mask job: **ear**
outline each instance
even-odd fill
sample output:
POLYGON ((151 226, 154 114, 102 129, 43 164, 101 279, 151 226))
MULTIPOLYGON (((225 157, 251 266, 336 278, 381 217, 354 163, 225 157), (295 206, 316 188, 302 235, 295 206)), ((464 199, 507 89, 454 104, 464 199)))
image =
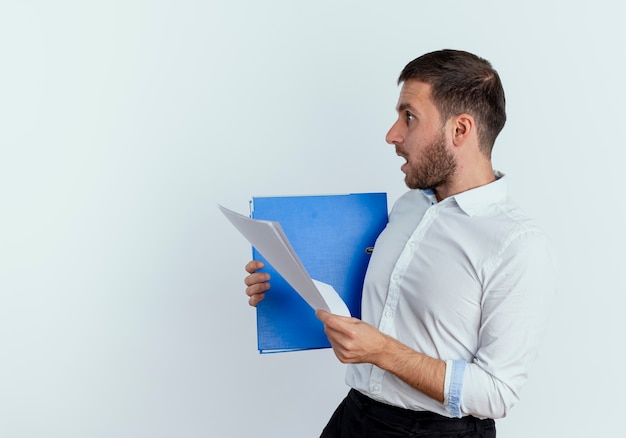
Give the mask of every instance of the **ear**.
POLYGON ((452 126, 452 138, 454 146, 462 146, 467 143, 469 139, 476 136, 476 129, 475 122, 472 116, 464 113, 451 118, 452 126))

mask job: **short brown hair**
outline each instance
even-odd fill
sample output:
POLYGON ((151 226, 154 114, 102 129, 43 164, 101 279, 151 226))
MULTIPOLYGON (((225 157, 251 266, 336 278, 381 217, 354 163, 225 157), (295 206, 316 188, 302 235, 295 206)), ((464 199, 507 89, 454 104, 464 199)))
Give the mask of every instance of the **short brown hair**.
POLYGON ((411 79, 427 83, 431 86, 433 100, 444 121, 458 114, 467 113, 474 117, 477 123, 477 131, 480 148, 489 158, 496 139, 506 122, 505 96, 501 81, 498 74, 488 61, 468 52, 446 49, 425 54, 408 63, 401 73, 398 80, 399 84, 411 79))

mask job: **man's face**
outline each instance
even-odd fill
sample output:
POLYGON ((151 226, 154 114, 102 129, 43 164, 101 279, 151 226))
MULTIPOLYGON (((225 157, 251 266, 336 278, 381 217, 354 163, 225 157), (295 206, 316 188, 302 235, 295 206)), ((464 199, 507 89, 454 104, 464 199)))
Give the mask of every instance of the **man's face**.
POLYGON ((397 106, 398 118, 387 134, 386 141, 390 144, 395 145, 397 154, 407 160, 400 169, 405 173, 405 182, 410 189, 435 189, 447 183, 456 170, 456 160, 449 147, 439 112, 432 101, 430 84, 408 79, 403 85, 397 106))

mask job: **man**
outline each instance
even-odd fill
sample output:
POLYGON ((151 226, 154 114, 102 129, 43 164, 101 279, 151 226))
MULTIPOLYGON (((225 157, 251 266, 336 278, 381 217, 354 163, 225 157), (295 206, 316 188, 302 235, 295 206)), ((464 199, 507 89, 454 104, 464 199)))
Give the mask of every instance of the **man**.
MULTIPOLYGON (((401 90, 397 108, 398 117, 385 138, 406 162, 401 166, 409 191, 394 204, 387 226, 377 240, 363 285, 362 320, 317 311, 338 360, 348 364, 346 382, 352 388, 322 433, 322 437, 413 436, 495 437, 494 419, 504 417, 518 399, 529 368, 536 355, 555 288, 554 269, 550 244, 544 234, 508 199, 505 175, 492 169, 491 149, 506 120, 504 92, 498 75, 489 62, 465 51, 442 50, 421 56, 408 64, 400 75, 401 90)), ((256 306, 269 288, 268 275, 257 271, 263 266, 254 260, 247 265, 246 290, 251 305, 256 306)))

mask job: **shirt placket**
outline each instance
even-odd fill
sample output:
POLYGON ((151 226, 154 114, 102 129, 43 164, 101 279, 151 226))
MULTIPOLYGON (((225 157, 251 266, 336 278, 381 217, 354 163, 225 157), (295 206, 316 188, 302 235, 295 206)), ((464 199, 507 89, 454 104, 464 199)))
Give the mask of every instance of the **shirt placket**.
MULTIPOLYGON (((396 338, 395 329, 395 319, 403 278, 408 267, 426 232, 432 224, 438 215, 439 208, 439 204, 435 204, 430 207, 424 215, 409 239, 407 241, 392 271, 390 279, 388 292, 383 309, 378 329, 382 332, 396 338)), ((372 371, 370 377, 370 389, 371 393, 381 395, 383 388, 383 380, 385 371, 377 367, 372 367, 372 371)))

